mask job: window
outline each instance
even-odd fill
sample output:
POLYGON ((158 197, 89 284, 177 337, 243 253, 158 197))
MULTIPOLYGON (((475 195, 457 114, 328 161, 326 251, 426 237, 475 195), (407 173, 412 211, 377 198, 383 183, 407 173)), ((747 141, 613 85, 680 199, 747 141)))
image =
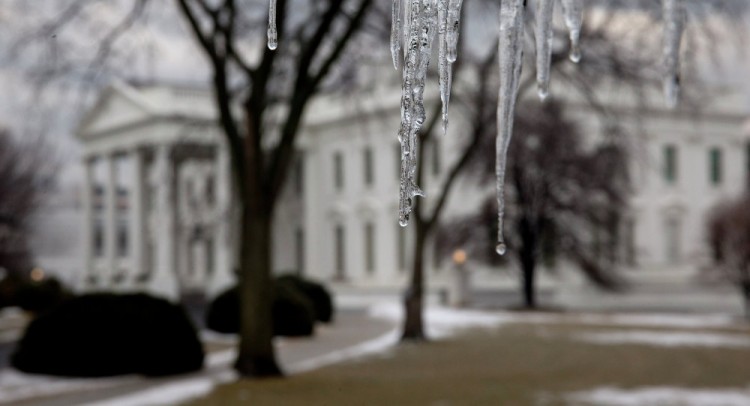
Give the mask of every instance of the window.
POLYGON ((302 228, 298 228, 295 233, 295 249, 297 274, 301 276, 304 274, 304 257, 305 253, 304 240, 304 232, 302 228))
POLYGON ((365 185, 369 186, 373 185, 374 181, 373 160, 373 152, 370 147, 366 147, 363 152, 364 175, 364 179, 365 185))
POLYGON ((723 170, 722 153, 721 149, 716 147, 710 149, 709 154, 709 167, 710 183, 715 186, 721 185, 723 178, 723 170))
POLYGON ((334 155, 334 178, 335 186, 336 190, 342 190, 344 186, 344 171, 343 173, 344 167, 343 156, 341 152, 336 152, 334 155))
POLYGON ((208 204, 213 206, 216 202, 216 182, 214 176, 209 175, 206 180, 206 200, 208 204))
POLYGON ((671 216, 666 219, 665 224, 666 258, 668 262, 673 264, 679 262, 681 254, 681 246, 680 242, 681 230, 681 226, 679 218, 671 216))
POLYGON ((345 279, 345 231, 343 226, 340 225, 336 226, 334 231, 335 237, 335 278, 341 280, 345 279))
POLYGON ((406 268, 406 261, 407 263, 406 254, 406 228, 396 224, 397 228, 397 249, 398 271, 403 272, 406 268))
POLYGON ((677 180, 678 176, 678 163, 677 150, 676 146, 672 145, 668 145, 664 147, 664 175, 665 181, 669 184, 675 184, 677 180))
POLYGON ((103 226, 100 220, 95 222, 94 226, 93 235, 93 246, 94 256, 98 258, 104 256, 104 243, 103 226))
POLYGON ((204 243, 206 252, 205 253, 205 269, 206 275, 213 275, 215 268, 215 246, 213 238, 207 238, 204 243))
POLYGON ((432 138, 432 174, 435 176, 439 176, 441 169, 441 158, 440 143, 437 138, 432 138))
POLYGON ((368 273, 373 273, 375 270, 375 228, 374 224, 369 222, 365 224, 365 268, 368 273))
POLYGON ((117 230, 117 254, 119 258, 127 257, 129 249, 128 229, 126 224, 119 224, 117 230))
POLYGON ((633 219, 628 219, 625 223, 625 231, 624 229, 625 237, 625 260, 627 265, 631 266, 635 266, 637 263, 636 234, 636 221, 633 219))
POLYGON ((304 159, 302 153, 298 153, 297 158, 294 169, 295 173, 294 177, 295 179, 295 191, 298 196, 302 196, 304 192, 304 159))

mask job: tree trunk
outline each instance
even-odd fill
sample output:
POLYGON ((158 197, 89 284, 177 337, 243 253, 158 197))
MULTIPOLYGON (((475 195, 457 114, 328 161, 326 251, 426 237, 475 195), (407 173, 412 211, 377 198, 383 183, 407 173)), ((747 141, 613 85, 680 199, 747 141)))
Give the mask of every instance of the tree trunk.
POLYGON ((243 210, 239 287, 241 312, 239 354, 234 367, 244 377, 270 377, 283 375, 277 364, 272 339, 273 335, 272 308, 273 294, 271 278, 271 215, 260 210, 254 210, 246 204, 243 210))
POLYGON ((424 251, 427 234, 422 222, 419 218, 415 218, 415 231, 416 231, 413 263, 412 268, 411 282, 405 294, 404 301, 405 317, 401 341, 416 341, 425 340, 426 336, 424 330, 423 311, 424 291, 424 251))
POLYGON ((537 306, 535 284, 535 270, 536 262, 532 255, 523 255, 522 264, 522 272, 523 276, 522 278, 524 307, 528 309, 535 309, 537 306))

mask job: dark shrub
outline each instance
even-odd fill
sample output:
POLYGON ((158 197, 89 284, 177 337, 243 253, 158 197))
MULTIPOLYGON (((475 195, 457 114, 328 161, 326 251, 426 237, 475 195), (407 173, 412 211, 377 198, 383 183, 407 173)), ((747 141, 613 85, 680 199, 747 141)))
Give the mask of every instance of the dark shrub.
POLYGON ((23 372, 64 376, 93 377, 135 374, 158 376, 190 372, 203 368, 204 351, 195 330, 182 308, 167 301, 142 294, 121 295, 109 294, 93 294, 71 299, 35 319, 27 328, 12 357, 12 365, 23 372))
POLYGON ((14 274, 9 274, 0 280, 0 308, 17 306, 17 302, 18 292, 23 283, 23 279, 14 274))
POLYGON ((284 284, 288 284, 293 286, 310 300, 314 308, 316 320, 321 322, 328 323, 333 321, 334 311, 333 301, 330 293, 323 285, 309 280, 304 279, 295 275, 290 274, 277 277, 277 283, 284 284))
POLYGON ((239 296, 236 287, 227 290, 216 297, 209 305, 206 316, 206 327, 211 330, 221 333, 227 334, 238 333, 240 320, 239 311, 239 296))
MULTIPOLYGON (((274 283, 274 298, 272 310, 274 336, 311 336, 314 332, 314 312, 312 303, 291 285, 274 283)), ((240 326, 240 303, 238 289, 234 287, 224 292, 211 302, 206 316, 206 325, 209 329, 223 333, 238 333, 240 326)))
POLYGON ((273 309, 273 323, 274 335, 281 336, 310 336, 314 334, 315 312, 312 302, 303 294, 291 285, 275 282, 273 309))
POLYGON ((19 287, 15 298, 16 302, 15 305, 26 311, 38 314, 45 312, 60 305, 66 300, 72 297, 71 293, 64 287, 60 281, 55 278, 48 278, 41 281, 24 281, 19 287))

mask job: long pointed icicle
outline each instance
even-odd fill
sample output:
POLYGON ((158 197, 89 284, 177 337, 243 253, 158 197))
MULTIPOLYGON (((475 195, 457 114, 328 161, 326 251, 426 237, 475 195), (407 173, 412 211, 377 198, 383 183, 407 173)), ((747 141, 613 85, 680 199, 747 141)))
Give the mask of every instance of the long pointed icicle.
POLYGON ((393 0, 392 9, 392 22, 391 33, 390 46, 394 67, 398 71, 400 68, 401 55, 402 27, 401 15, 402 9, 402 5, 401 0, 393 0))
POLYGON ((683 33, 685 28, 686 20, 686 13, 682 0, 663 0, 664 37, 663 54, 665 74, 664 79, 664 89, 667 105, 671 108, 676 107, 679 101, 680 93, 680 51, 683 33))
POLYGON ((448 43, 447 34, 449 22, 448 15, 449 0, 438 0, 438 17, 439 47, 438 58, 439 70, 439 82, 440 94, 442 105, 442 115, 443 133, 447 133, 448 117, 448 111, 450 96, 452 76, 451 69, 451 63, 448 59, 448 43))
POLYGON ((562 5, 565 23, 569 31, 571 46, 569 58, 575 63, 580 62, 581 58, 580 36, 583 20, 583 13, 584 7, 583 0, 562 0, 562 5))
POLYGON ((553 31, 552 27, 555 0, 537 0, 536 19, 536 57, 537 77, 538 93, 540 100, 544 101, 549 95, 549 90, 553 31))
POLYGON ((450 63, 456 62, 457 58, 457 52, 460 29, 460 19, 463 0, 450 0, 448 6, 446 39, 447 43, 447 58, 450 63))
POLYGON ((399 225, 407 226, 412 208, 413 197, 425 195, 416 184, 416 178, 418 143, 418 135, 426 117, 424 105, 424 90, 431 53, 431 47, 438 24, 437 17, 437 10, 432 0, 411 0, 410 20, 410 29, 407 55, 404 66, 402 93, 402 121, 399 136, 401 144, 401 175, 399 201, 399 225))
POLYGON ((442 105, 442 114, 443 134, 447 132, 449 118, 448 113, 449 108, 452 84, 452 65, 457 59, 461 11, 463 0, 438 0, 438 18, 440 38, 439 59, 440 90, 442 105))
POLYGON ((270 50, 275 50, 278 45, 278 36, 276 20, 276 8, 277 0, 269 0, 269 23, 267 33, 267 45, 270 50))
POLYGON ((496 144, 496 151, 497 157, 496 164, 498 215, 498 243, 496 248, 497 254, 504 255, 507 250, 503 234, 504 224, 505 198, 504 193, 505 176, 508 150, 512 136, 516 101, 519 88, 523 59, 524 11, 525 11, 524 0, 504 0, 501 5, 500 18, 499 55, 500 85, 497 117, 498 123, 498 132, 496 144))

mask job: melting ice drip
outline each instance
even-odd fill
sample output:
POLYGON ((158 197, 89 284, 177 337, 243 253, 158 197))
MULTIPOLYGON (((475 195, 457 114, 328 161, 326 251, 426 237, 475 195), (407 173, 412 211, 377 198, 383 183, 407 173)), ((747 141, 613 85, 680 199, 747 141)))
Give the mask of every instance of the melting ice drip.
POLYGON ((676 107, 678 103, 680 94, 680 49, 686 22, 686 14, 682 0, 663 0, 664 37, 663 54, 665 72, 664 81, 664 91, 667 105, 672 108, 676 107))
POLYGON ((267 33, 267 45, 270 50, 275 50, 278 45, 278 35, 276 19, 276 10, 277 0, 269 0, 269 14, 268 12, 269 23, 267 33))
POLYGON ((415 197, 425 195, 416 183, 419 134, 425 121, 424 92, 434 39, 437 33, 438 43, 439 85, 442 104, 442 115, 443 131, 447 132, 448 120, 448 111, 452 81, 452 64, 456 61, 461 9, 463 0, 393 0, 392 13, 391 51, 394 67, 402 70, 401 122, 398 137, 401 147, 401 162, 399 204, 399 224, 404 227, 408 224, 415 197), (405 45, 401 56, 402 40, 405 45))
MULTIPOLYGON (((443 131, 447 132, 449 103, 452 83, 452 64, 456 61, 461 11, 463 0, 392 0, 392 28, 390 45, 394 68, 402 70, 401 123, 398 136, 401 147, 401 163, 399 203, 399 222, 401 226, 407 226, 415 197, 425 195, 416 184, 418 137, 425 120, 424 91, 434 37, 438 33, 439 81, 442 110, 443 131)), ((504 190, 507 154, 512 137, 513 122, 523 62, 525 0, 502 0, 500 8, 499 68, 500 80, 497 120, 496 161, 498 216, 498 254, 503 255, 507 250, 503 234, 505 205, 504 190)), ((664 25, 664 38, 663 55, 665 72, 664 90, 667 103, 673 107, 678 104, 680 89, 680 48, 686 23, 686 11, 682 0, 662 0, 664 25)), ((554 6, 555 0, 536 0, 536 58, 538 93, 541 100, 545 100, 549 93, 554 6)), ((583 20, 584 0, 560 0, 565 23, 570 37, 570 60, 577 63, 582 59, 580 39, 583 20)), ((276 21, 276 0, 269 0, 268 49, 275 50, 278 44, 276 21)))

